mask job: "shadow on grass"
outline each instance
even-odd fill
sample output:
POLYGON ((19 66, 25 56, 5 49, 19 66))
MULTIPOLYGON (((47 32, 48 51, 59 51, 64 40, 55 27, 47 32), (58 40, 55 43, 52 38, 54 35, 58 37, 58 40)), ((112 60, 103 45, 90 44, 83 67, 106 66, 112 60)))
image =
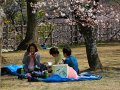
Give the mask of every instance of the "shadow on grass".
POLYGON ((102 69, 93 70, 89 68, 82 71, 80 72, 93 72, 106 70, 110 71, 111 70, 116 71, 120 71, 120 68, 118 67, 102 67, 102 69))

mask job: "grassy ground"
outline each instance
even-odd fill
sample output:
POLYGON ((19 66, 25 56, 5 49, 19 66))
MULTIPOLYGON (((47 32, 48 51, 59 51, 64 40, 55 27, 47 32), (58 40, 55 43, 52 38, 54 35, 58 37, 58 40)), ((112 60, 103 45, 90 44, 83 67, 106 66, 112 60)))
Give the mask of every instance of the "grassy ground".
MULTIPOLYGON (((105 68, 102 72, 100 71, 96 71, 95 74, 99 74, 100 75, 104 77, 101 80, 87 81, 72 82, 54 83, 35 82, 27 82, 27 80, 18 80, 16 76, 1 76, 1 90, 23 90, 21 89, 28 90, 114 90, 120 90, 120 43, 119 45, 115 45, 103 46, 98 47, 98 50, 99 56, 104 67, 108 67, 110 68, 105 68)), ((25 51, 18 51, 20 52, 3 53, 4 59, 6 60, 2 60, 2 66, 8 64, 12 63, 17 64, 21 64, 22 58, 25 51)), ((85 47, 79 47, 75 48, 72 48, 73 54, 74 55, 77 57, 79 64, 79 66, 80 70, 84 70, 88 68, 89 67, 87 62, 85 50, 85 47)), ((39 51, 42 57, 42 62, 48 61, 52 61, 52 56, 49 55, 49 51, 47 50, 41 50, 39 51)))

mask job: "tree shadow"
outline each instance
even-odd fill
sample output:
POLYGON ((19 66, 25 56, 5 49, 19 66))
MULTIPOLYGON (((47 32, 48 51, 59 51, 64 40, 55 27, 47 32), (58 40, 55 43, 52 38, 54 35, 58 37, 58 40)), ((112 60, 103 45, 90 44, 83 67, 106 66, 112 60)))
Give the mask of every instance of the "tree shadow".
POLYGON ((80 71, 80 73, 85 72, 97 73, 98 71, 100 73, 101 71, 101 73, 105 71, 105 70, 108 71, 116 71, 120 72, 120 68, 118 67, 104 67, 103 65, 102 69, 93 70, 89 68, 84 70, 80 71))

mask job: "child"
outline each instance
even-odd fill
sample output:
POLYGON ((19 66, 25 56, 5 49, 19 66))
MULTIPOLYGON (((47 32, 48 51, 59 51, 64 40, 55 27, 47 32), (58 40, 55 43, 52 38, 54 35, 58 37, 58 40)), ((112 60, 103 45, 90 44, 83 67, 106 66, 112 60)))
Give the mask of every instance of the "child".
POLYGON ((59 52, 57 48, 53 47, 54 48, 51 48, 49 52, 51 56, 52 55, 54 58, 54 63, 52 64, 57 64, 61 63, 63 58, 64 58, 63 54, 59 52))
POLYGON ((71 50, 68 46, 67 48, 63 48, 63 54, 66 59, 64 60, 64 64, 68 64, 68 66, 73 68, 77 73, 78 75, 79 73, 79 71, 77 59, 73 56, 71 54, 71 50))

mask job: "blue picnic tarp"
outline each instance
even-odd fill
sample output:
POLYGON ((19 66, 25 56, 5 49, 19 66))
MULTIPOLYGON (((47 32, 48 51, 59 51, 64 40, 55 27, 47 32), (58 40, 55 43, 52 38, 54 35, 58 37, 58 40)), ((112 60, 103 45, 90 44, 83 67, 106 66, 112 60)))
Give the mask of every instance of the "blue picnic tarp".
POLYGON ((1 69, 5 70, 7 73, 15 75, 19 75, 17 72, 18 69, 23 68, 23 65, 10 64, 9 65, 3 66, 1 69))
POLYGON ((75 81, 79 81, 92 80, 99 80, 103 77, 101 76, 92 74, 92 73, 87 72, 83 72, 82 74, 81 72, 81 77, 80 75, 78 79, 68 78, 63 78, 58 75, 55 74, 45 79, 39 78, 32 78, 33 81, 36 81, 33 79, 36 79, 38 81, 51 82, 64 82, 75 81))
MULTIPOLYGON (((79 81, 92 80, 99 80, 103 77, 102 76, 91 74, 93 73, 88 72, 84 72, 82 73, 81 73, 79 78, 77 79, 67 78, 63 78, 58 75, 55 74, 47 78, 40 78, 36 77, 38 78, 34 77, 31 77, 31 80, 29 77, 30 81, 37 81, 50 82, 64 82, 75 81, 79 81)), ((5 68, 5 70, 11 74, 18 76, 22 76, 23 78, 27 78, 26 74, 20 75, 22 74, 17 73, 17 69, 22 68, 23 68, 23 65, 19 65, 11 64, 9 65, 4 66, 1 68, 5 68)))

